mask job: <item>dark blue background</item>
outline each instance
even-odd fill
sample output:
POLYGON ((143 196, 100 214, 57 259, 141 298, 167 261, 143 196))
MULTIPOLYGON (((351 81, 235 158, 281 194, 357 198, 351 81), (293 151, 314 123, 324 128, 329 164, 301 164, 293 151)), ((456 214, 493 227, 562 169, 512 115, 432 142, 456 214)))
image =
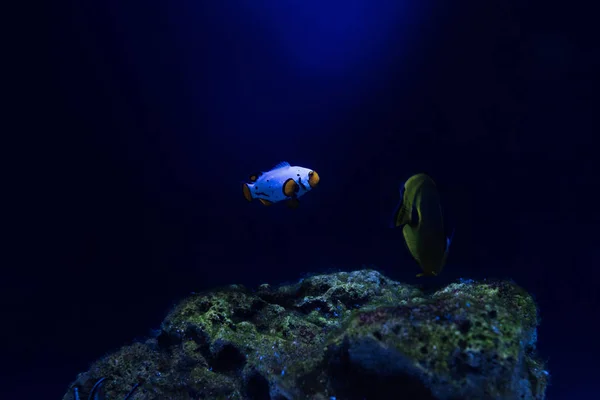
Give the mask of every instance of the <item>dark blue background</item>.
POLYGON ((42 21, 13 40, 30 39, 35 46, 22 51, 23 86, 13 103, 22 105, 15 137, 23 154, 16 156, 7 170, 18 201, 9 208, 10 239, 3 265, 2 292, 8 306, 3 317, 3 398, 58 398, 78 373, 99 357, 156 327, 174 302, 192 291, 234 282, 249 285, 296 280, 306 273, 373 265, 394 279, 416 284, 419 270, 405 248, 400 232, 387 228, 401 182, 416 172, 428 172, 438 183, 449 224, 457 230, 451 253, 439 285, 460 278, 511 278, 535 294, 541 308, 540 350, 553 376, 549 399, 589 399, 597 391, 598 320, 598 183, 597 116, 592 113, 598 87, 593 71, 599 69, 600 54, 591 34, 592 15, 567 13, 564 9, 514 1, 466 2, 460 6, 420 1, 342 2, 325 6, 304 2, 126 2, 109 1, 47 9, 32 18, 42 21), (239 184, 252 172, 267 169, 281 161, 316 169, 322 182, 295 211, 279 205, 268 208, 244 201, 239 184))

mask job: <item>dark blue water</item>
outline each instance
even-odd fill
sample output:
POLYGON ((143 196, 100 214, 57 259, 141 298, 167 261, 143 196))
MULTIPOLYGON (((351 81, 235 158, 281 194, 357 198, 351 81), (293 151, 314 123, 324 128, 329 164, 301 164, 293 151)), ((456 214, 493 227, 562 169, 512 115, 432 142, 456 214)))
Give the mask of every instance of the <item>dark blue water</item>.
POLYGON ((439 278, 440 285, 461 278, 512 278, 536 296, 542 315, 538 347, 553 377, 548 399, 590 399, 598 389, 597 380, 598 250, 598 154, 592 138, 598 123, 592 107, 597 85, 593 72, 600 60, 584 14, 572 19, 563 11, 509 1, 455 6, 419 1, 361 2, 317 6, 296 2, 187 2, 172 4, 113 2, 91 5, 71 5, 48 13, 50 25, 31 28, 46 50, 30 62, 29 106, 21 123, 30 128, 20 139, 24 153, 11 171, 23 199, 17 204, 11 237, 20 241, 3 266, 2 290, 9 306, 4 318, 3 398, 59 398, 75 376, 97 358, 157 326, 174 302, 189 292, 235 282, 251 286, 299 279, 303 274, 373 265, 394 279, 416 284, 418 269, 402 242, 401 233, 388 228, 401 183, 414 173, 427 172, 438 184, 449 225, 456 231, 447 267, 439 278), (243 200, 240 183, 256 170, 266 170, 283 160, 319 171, 321 185, 303 198, 297 211, 279 204, 269 208, 243 200))

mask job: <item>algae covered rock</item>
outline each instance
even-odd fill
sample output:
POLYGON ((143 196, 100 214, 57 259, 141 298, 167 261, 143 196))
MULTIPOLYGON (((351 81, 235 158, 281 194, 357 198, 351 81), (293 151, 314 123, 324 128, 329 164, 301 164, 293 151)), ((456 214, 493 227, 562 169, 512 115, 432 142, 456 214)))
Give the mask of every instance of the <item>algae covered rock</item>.
POLYGON ((529 294, 511 282, 484 282, 460 281, 428 295, 416 287, 393 281, 372 269, 312 276, 294 284, 274 288, 266 284, 253 291, 238 285, 193 295, 179 303, 164 319, 158 337, 127 346, 95 363, 72 384, 63 400, 74 400, 74 387, 85 398, 99 378, 105 378, 105 400, 123 399, 135 388, 129 399, 376 399, 402 398, 421 399, 543 399, 548 379, 543 363, 535 355, 536 330, 538 319, 536 305, 529 294))

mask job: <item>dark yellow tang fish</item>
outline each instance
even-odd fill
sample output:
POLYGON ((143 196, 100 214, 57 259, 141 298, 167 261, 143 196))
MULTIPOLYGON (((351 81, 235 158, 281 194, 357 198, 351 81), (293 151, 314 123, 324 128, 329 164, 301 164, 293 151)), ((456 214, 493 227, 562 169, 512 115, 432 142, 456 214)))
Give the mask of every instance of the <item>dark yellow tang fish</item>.
POLYGON ((392 224, 395 228, 402 227, 405 240, 409 250, 424 272, 416 276, 437 276, 442 270, 445 264, 452 238, 445 235, 439 195, 434 181, 424 173, 411 176, 401 187, 400 201, 394 213, 392 224))

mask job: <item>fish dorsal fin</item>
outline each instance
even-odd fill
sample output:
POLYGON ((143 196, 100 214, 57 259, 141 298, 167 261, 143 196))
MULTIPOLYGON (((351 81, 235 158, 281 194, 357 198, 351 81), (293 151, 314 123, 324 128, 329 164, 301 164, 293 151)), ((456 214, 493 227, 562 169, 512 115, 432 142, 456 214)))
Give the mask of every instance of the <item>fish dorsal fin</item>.
POLYGON ((283 161, 273 167, 272 170, 288 167, 290 167, 290 164, 287 162, 283 161))

